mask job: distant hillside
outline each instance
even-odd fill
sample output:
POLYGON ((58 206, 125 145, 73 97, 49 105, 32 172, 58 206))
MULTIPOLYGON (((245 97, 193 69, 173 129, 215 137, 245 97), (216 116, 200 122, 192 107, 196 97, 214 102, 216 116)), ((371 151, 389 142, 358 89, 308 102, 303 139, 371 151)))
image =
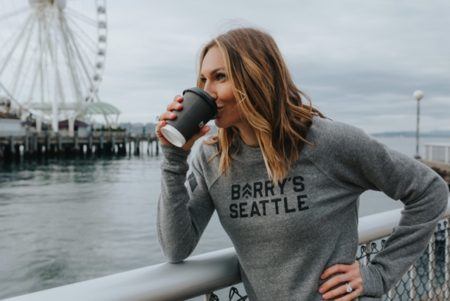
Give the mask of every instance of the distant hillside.
MULTIPOLYGON (((377 137, 415 137, 417 132, 413 131, 398 131, 396 132, 385 132, 373 133, 370 135, 377 137)), ((425 132, 420 132, 420 136, 423 137, 433 137, 450 138, 450 130, 437 130, 433 131, 425 132)))

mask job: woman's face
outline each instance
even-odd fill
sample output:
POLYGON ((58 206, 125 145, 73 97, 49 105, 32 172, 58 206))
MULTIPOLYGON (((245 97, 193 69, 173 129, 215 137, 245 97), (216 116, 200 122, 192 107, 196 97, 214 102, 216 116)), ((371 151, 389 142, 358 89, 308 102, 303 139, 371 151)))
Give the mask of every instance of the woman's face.
POLYGON ((241 115, 238 108, 237 103, 232 90, 232 84, 226 72, 224 59, 218 47, 214 46, 208 50, 202 62, 201 69, 200 79, 203 85, 203 89, 215 98, 218 109, 218 114, 215 120, 216 126, 220 128, 227 128, 231 126, 238 126, 242 121, 241 115))

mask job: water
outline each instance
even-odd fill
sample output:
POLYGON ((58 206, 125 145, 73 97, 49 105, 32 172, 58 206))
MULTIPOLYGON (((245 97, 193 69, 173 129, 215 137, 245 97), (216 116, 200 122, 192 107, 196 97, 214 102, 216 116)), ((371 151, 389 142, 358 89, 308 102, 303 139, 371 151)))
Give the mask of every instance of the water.
MULTIPOLYGON (((4 298, 129 270, 163 262, 163 257, 157 242, 155 225, 156 205, 160 187, 159 158, 143 155, 123 158, 96 160, 57 160, 38 163, 23 163, 0 167, 0 298, 4 298)), ((233 246, 221 227, 215 214, 193 254, 197 254, 233 246)), ((380 192, 368 191, 361 196, 360 216, 402 207, 402 203, 393 201, 380 192)), ((411 138, 396 138, 377 138, 388 146, 412 157, 415 151, 415 140, 411 138)), ((449 142, 449 139, 426 138, 421 142, 449 142)))

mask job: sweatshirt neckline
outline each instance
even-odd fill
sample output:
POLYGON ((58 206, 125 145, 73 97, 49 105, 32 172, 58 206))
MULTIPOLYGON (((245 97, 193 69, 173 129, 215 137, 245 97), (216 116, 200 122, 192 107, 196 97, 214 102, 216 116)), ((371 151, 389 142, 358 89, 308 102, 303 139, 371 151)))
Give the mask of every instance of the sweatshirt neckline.
POLYGON ((252 161, 258 161, 263 160, 262 154, 260 146, 252 146, 245 144, 240 135, 236 135, 234 139, 236 147, 237 147, 235 155, 233 156, 235 159, 240 160, 247 162, 252 161))
POLYGON ((237 140, 238 138, 238 143, 239 143, 244 147, 248 148, 252 150, 260 150, 260 146, 259 145, 257 146, 252 146, 245 143, 242 138, 238 133, 236 136, 237 140))

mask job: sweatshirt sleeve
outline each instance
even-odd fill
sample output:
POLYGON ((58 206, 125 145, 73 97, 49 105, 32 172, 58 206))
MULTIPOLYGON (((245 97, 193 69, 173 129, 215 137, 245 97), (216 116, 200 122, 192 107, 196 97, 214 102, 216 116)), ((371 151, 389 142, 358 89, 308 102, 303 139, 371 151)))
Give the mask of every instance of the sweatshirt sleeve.
POLYGON ((190 170, 187 162, 187 158, 190 152, 173 146, 167 146, 161 145, 163 156, 161 164, 161 192, 158 200, 157 215, 157 235, 162 251, 169 262, 180 262, 189 256, 196 246, 214 211, 214 206, 201 171, 198 160, 199 156, 193 158, 190 170), (189 171, 188 179, 186 182, 186 176, 189 171))
POLYGON ((430 240, 438 221, 442 219, 447 207, 448 199, 448 185, 437 173, 424 164, 390 148, 368 135, 362 130, 356 127, 342 123, 335 122, 334 135, 334 148, 330 151, 329 162, 338 181, 352 190, 362 193, 367 190, 374 190, 381 191, 394 200, 400 200, 404 205, 399 223, 385 243, 384 249, 374 256, 368 265, 360 265, 365 296, 378 297, 388 292, 401 278, 425 250, 430 240))

